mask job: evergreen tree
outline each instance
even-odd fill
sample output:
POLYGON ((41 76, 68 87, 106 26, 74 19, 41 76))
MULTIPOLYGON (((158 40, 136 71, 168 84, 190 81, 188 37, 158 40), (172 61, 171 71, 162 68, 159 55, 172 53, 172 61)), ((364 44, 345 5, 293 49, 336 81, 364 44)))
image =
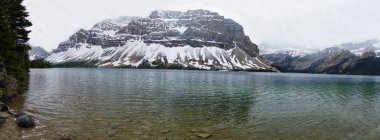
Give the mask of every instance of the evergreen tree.
POLYGON ((27 20, 28 14, 25 8, 22 4, 22 0, 0 0, 0 56, 2 56, 6 70, 8 75, 13 77, 17 79, 19 84, 20 90, 24 90, 26 88, 28 80, 29 63, 27 51, 30 49, 30 45, 26 44, 29 39, 28 35, 30 31, 29 32, 26 28, 32 25, 30 21, 27 20))
POLYGON ((26 13, 26 8, 22 5, 22 1, 24 0, 12 0, 12 1, 9 5, 9 20, 10 26, 13 32, 15 32, 18 45, 19 44, 26 44, 29 39, 28 34, 31 32, 28 30, 26 30, 26 28, 31 26, 32 25, 30 21, 26 19, 29 15, 27 11, 26 13))

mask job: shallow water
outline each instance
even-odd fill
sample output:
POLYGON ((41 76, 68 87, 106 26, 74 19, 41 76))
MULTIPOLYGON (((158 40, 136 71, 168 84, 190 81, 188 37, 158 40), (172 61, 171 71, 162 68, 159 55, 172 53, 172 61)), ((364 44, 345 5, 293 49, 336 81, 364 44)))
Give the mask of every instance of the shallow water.
MULTIPOLYGON (((113 139, 133 138, 154 139, 158 138, 179 139, 197 139, 199 134, 204 133, 211 134, 210 139, 323 139, 380 139, 380 77, 372 76, 356 76, 272 73, 230 72, 202 71, 163 70, 117 69, 77 69, 31 69, 30 88, 24 99, 26 103, 18 102, 12 103, 14 108, 29 110, 30 114, 39 120, 41 127, 47 125, 59 133, 71 132, 81 139, 97 136, 113 139)), ((46 133, 42 130, 35 129, 35 134, 46 133)))

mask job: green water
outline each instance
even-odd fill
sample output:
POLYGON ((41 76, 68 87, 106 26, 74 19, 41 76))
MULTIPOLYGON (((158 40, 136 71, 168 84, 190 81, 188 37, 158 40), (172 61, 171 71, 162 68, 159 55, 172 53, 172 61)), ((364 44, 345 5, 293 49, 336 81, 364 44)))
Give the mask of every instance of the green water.
POLYGON ((25 102, 19 107, 29 109, 31 114, 40 121, 40 127, 35 129, 34 134, 45 133, 40 128, 49 126, 59 133, 69 132, 74 134, 80 139, 90 138, 94 136, 104 137, 108 139, 164 139, 200 139, 197 135, 204 132, 211 135, 210 139, 234 139, 238 140, 263 139, 380 139, 380 77, 372 76, 354 76, 303 74, 232 72, 200 71, 117 69, 32 69, 30 75, 30 90, 25 95, 25 102))

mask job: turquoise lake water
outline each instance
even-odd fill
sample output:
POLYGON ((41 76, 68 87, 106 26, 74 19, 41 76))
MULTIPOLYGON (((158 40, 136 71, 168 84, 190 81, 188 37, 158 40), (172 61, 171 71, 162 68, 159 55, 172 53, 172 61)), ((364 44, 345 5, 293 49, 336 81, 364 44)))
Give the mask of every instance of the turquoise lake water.
POLYGON ((178 70, 109 69, 83 68, 76 68, 74 69, 31 69, 30 89, 24 96, 24 103, 15 105, 16 108, 28 110, 30 114, 40 121, 39 126, 34 130, 33 134, 43 134, 46 130, 42 129, 47 126, 58 133, 73 133, 80 139, 86 139, 96 136, 112 139, 199 139, 201 134, 210 134, 209 139, 234 139, 238 140, 261 139, 380 139, 380 77, 374 76, 358 76, 311 74, 261 73, 245 72, 192 71, 178 70))

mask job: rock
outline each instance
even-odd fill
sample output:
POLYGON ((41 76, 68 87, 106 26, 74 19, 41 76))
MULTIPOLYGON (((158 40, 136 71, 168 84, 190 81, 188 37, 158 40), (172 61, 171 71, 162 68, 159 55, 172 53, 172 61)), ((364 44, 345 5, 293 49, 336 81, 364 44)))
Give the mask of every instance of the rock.
POLYGON ((194 133, 198 131, 195 129, 190 129, 188 130, 190 133, 194 133))
POLYGON ((106 140, 106 138, 102 137, 93 137, 89 140, 106 140))
POLYGON ((199 137, 192 135, 188 137, 190 138, 188 139, 194 140, 198 140, 199 138, 199 137))
POLYGON ((103 121, 105 119, 99 118, 95 118, 95 121, 103 121))
POLYGON ((144 120, 145 121, 140 122, 144 125, 147 126, 152 126, 152 123, 144 120))
POLYGON ((72 134, 70 133, 66 133, 62 135, 61 140, 74 140, 75 138, 76 137, 72 134))
POLYGON ((0 116, 0 127, 4 124, 6 120, 6 116, 3 116, 1 113, 0 116))
POLYGON ((33 127, 37 124, 35 122, 30 115, 28 115, 22 112, 23 113, 18 113, 16 116, 16 122, 19 127, 28 128, 33 127))
POLYGON ((1 112, 5 111, 9 111, 8 105, 0 101, 0 110, 1 112))
POLYGON ((228 125, 224 124, 219 124, 214 126, 214 130, 224 130, 232 128, 228 125))
POLYGON ((132 122, 132 120, 128 118, 124 119, 124 122, 132 122))
POLYGON ((30 112, 34 112, 34 109, 32 108, 26 108, 25 111, 30 112))
POLYGON ((199 133, 195 134, 198 135, 196 136, 202 138, 207 139, 211 137, 211 134, 205 133, 199 133))
POLYGON ((112 123, 111 126, 112 129, 115 129, 120 127, 120 124, 118 123, 112 123))
POLYGON ((161 131, 160 129, 160 133, 165 134, 170 133, 170 130, 166 129, 162 129, 161 131))
POLYGON ((158 137, 157 140, 167 140, 167 138, 165 137, 158 137))
POLYGON ((159 123, 160 123, 160 124, 164 122, 165 121, 159 120, 158 120, 154 122, 159 123))
POLYGON ((149 126, 142 126, 142 128, 148 131, 151 131, 153 129, 149 126))
POLYGON ((111 137, 115 136, 116 132, 117 131, 111 130, 107 132, 108 136, 111 137))
POLYGON ((135 135, 142 135, 144 134, 140 131, 133 131, 132 134, 135 135))

